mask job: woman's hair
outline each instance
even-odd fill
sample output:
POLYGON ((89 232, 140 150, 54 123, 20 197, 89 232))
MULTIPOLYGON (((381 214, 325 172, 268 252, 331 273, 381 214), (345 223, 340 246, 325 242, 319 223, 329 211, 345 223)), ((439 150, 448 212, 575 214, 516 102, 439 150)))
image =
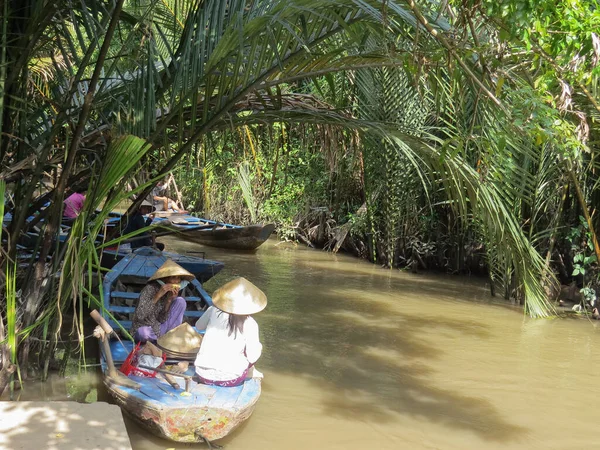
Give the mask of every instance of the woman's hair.
MULTIPOLYGON (((228 323, 228 327, 229 331, 228 336, 234 335, 236 338, 238 331, 243 333, 243 327, 247 317, 247 315, 239 315, 229 314, 228 323)), ((219 314, 224 313, 221 310, 219 314)))

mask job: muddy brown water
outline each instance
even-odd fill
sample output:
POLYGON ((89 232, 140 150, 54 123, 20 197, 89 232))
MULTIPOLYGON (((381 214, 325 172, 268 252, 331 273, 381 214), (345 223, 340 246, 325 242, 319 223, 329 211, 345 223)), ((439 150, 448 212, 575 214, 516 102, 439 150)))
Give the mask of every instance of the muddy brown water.
MULTIPOLYGON (((181 252, 206 250, 206 257, 223 261, 227 267, 205 286, 209 292, 235 276, 244 276, 264 290, 269 299, 268 309, 256 316, 265 348, 257 367, 265 373, 262 395, 251 419, 222 443, 227 450, 458 449, 579 449, 600 448, 600 437, 597 432, 596 369, 600 361, 600 351, 593 349, 599 338, 597 324, 582 320, 532 320, 524 318, 520 309, 492 303, 484 281, 465 277, 417 275, 383 269, 351 257, 269 241, 255 253, 242 254, 166 239, 167 249, 181 252)), ((134 450, 207 448, 202 445, 177 444, 149 436, 147 432, 128 421, 128 429, 134 450)), ((67 395, 63 380, 54 378, 44 386, 35 385, 22 394, 23 399, 61 399, 67 395)), ((97 385, 98 378, 92 374, 84 382, 97 385)))

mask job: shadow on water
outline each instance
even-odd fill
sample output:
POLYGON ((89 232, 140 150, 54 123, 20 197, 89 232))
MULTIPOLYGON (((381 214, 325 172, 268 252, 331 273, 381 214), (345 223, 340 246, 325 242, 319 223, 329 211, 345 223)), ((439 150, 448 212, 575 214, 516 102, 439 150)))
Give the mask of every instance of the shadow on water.
POLYGON ((498 441, 509 441, 524 431, 521 427, 511 424, 501 417, 492 404, 484 399, 466 396, 431 383, 427 380, 430 370, 425 363, 415 363, 413 359, 430 360, 442 353, 440 348, 426 344, 418 335, 432 327, 444 327, 456 329, 482 338, 485 334, 477 327, 470 329, 468 324, 442 320, 418 320, 411 316, 393 313, 381 306, 373 306, 372 317, 342 315, 323 309, 299 314, 288 320, 263 318, 262 328, 267 336, 286 336, 285 340, 279 339, 266 350, 266 368, 272 371, 305 375, 331 393, 324 398, 324 413, 353 420, 383 422, 393 420, 393 413, 418 417, 452 427, 474 431, 483 438, 498 441), (377 325, 377 316, 403 324, 397 329, 377 325))
POLYGON ((279 250, 272 246, 253 255, 236 255, 230 252, 210 256, 226 262, 226 267, 212 284, 213 288, 236 276, 244 275, 264 290, 270 302, 267 310, 257 316, 265 349, 259 364, 268 372, 299 376, 309 380, 327 394, 320 401, 325 415, 363 422, 387 423, 397 419, 398 414, 475 433, 483 439, 498 442, 506 442, 519 438, 526 429, 507 421, 489 400, 453 391, 428 380, 432 373, 428 363, 443 356, 443 347, 425 337, 432 329, 440 338, 445 331, 464 336, 466 341, 491 339, 484 321, 464 317, 420 316, 417 309, 429 308, 428 299, 478 299, 485 291, 480 285, 475 289, 469 289, 455 281, 433 283, 425 277, 397 277, 370 264, 316 251, 310 252, 279 250), (402 301, 411 307, 403 311, 402 301))
MULTIPOLYGON (((295 395, 304 397, 295 405, 293 396, 279 401, 291 401, 278 411, 294 410, 294 416, 314 413, 307 405, 318 407, 314 417, 301 418, 306 426, 316 426, 321 419, 340 418, 351 427, 353 423, 385 424, 394 428, 404 417, 476 435, 480 439, 502 445, 520 438, 527 430, 509 421, 488 399, 439 381, 441 364, 448 359, 446 337, 459 345, 469 346, 476 342, 492 342, 502 338, 485 321, 473 301, 481 302, 487 293, 482 285, 462 278, 417 276, 400 274, 349 257, 332 255, 324 252, 276 245, 270 242, 256 253, 240 253, 195 246, 166 239, 169 251, 206 250, 208 258, 225 262, 225 269, 204 286, 210 292, 236 276, 244 276, 261 288, 269 298, 269 307, 257 316, 265 352, 258 364, 266 373, 261 408, 291 386, 274 385, 283 379, 311 388, 295 395)), ((207 448, 203 445, 177 444, 149 436, 147 431, 126 420, 133 448, 207 448)), ((23 429, 10 431, 6 438, 15 439, 23 433, 53 433, 49 414, 61 414, 60 410, 35 412, 23 429)), ((257 420, 273 421, 272 403, 222 442, 226 445, 245 445, 243 435, 251 435, 257 420)), ((76 417, 72 422, 75 427, 95 427, 76 417)), ((106 449, 118 448, 119 441, 108 440, 106 449)), ((282 430, 283 438, 295 436, 293 430, 282 430)))

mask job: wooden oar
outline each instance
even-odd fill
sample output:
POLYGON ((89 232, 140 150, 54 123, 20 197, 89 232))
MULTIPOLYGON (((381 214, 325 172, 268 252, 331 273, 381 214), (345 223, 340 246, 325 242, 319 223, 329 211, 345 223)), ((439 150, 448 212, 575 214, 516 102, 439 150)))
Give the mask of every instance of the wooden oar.
POLYGON ((98 312, 97 310, 92 310, 90 313, 91 317, 100 325, 107 334, 109 336, 113 334, 119 342, 123 349, 128 353, 128 350, 123 343, 117 333, 115 333, 111 326, 108 323, 98 312), (106 331, 110 329, 110 332, 106 331))
POLYGON ((101 340, 102 346, 108 369, 108 377, 116 384, 137 390, 141 388, 140 384, 133 381, 120 372, 115 368, 108 340, 110 335, 114 333, 114 331, 108 322, 99 314, 97 310, 93 310, 90 314, 92 317, 100 326, 105 333, 105 336, 101 340))
MULTIPOLYGON (((185 378, 186 389, 185 387, 186 392, 190 392, 191 386, 192 376, 174 372, 165 369, 155 368, 143 365, 138 365, 138 367, 143 369, 156 371, 165 375, 179 377, 185 378)), ((167 379, 172 386, 175 387, 171 382, 167 379)))
POLYGON ((179 385, 173 377, 172 375, 165 373, 162 374, 166 381, 175 389, 179 389, 180 387, 179 385))

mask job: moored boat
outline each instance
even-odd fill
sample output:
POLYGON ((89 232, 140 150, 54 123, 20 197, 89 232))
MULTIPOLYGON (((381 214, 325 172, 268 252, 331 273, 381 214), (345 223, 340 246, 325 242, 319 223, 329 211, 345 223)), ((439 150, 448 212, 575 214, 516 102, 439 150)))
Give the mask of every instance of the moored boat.
MULTIPOLYGON (((139 253, 141 248, 145 248, 144 252, 155 252, 152 254, 161 254, 167 258, 172 260, 180 265, 190 272, 202 283, 207 281, 221 271, 225 267, 222 262, 206 259, 205 258, 191 255, 186 255, 158 250, 147 247, 142 247, 134 251, 139 253)), ((100 261, 103 268, 111 269, 120 261, 127 256, 133 253, 131 249, 123 246, 117 248, 103 249, 100 261)))
POLYGON ((167 217, 156 217, 153 223, 167 228, 185 231, 185 240, 209 246, 241 250, 254 250, 264 243, 270 236, 273 232, 275 228, 274 224, 242 226, 228 224, 224 224, 213 221, 184 214, 180 214, 167 217))
MULTIPOLYGON (((211 441, 225 437, 252 414, 261 392, 261 380, 254 378, 246 380, 240 387, 220 387, 186 382, 186 390, 176 389, 160 376, 150 378, 130 375, 126 384, 110 374, 110 360, 114 361, 117 366, 123 363, 133 348, 133 343, 129 341, 122 343, 115 340, 109 342, 110 358, 101 351, 102 365, 107 389, 124 412, 156 435, 178 442, 192 442, 211 441)), ((103 283, 104 293, 104 316, 113 328, 130 328, 131 322, 128 318, 135 309, 134 304, 148 279, 168 259, 162 252, 151 253, 136 251, 122 259, 105 278, 103 283)), ((212 299, 197 280, 193 280, 184 290, 183 295, 189 304, 183 319, 194 322, 212 303, 212 299)), ((193 366, 185 373, 188 379, 194 372, 193 366)))

